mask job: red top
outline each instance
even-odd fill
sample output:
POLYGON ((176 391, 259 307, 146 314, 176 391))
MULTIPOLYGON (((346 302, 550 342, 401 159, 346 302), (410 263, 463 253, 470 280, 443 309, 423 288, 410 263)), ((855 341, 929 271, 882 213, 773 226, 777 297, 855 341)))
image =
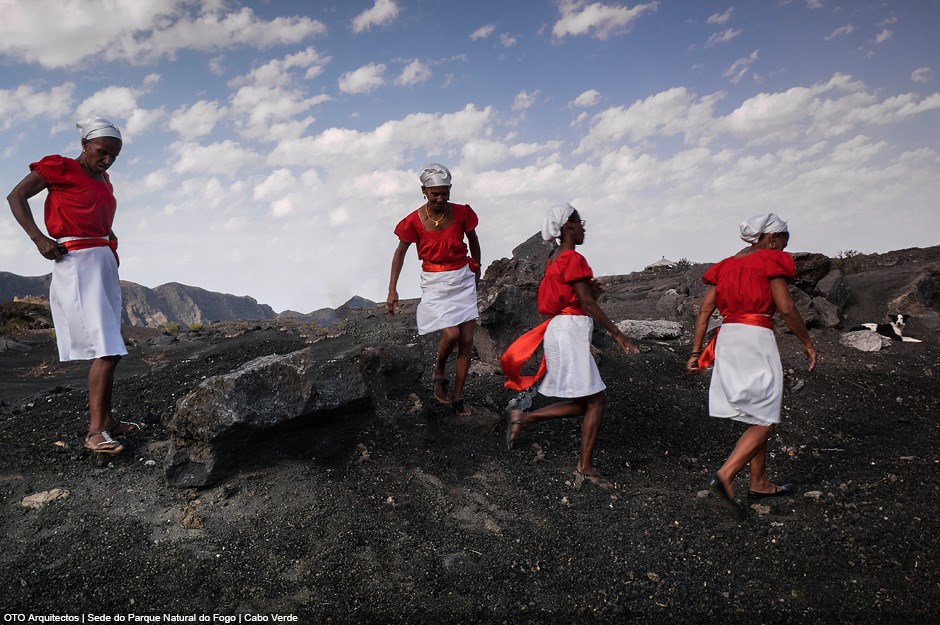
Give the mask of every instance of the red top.
POLYGON ((76 160, 56 155, 49 155, 30 165, 30 170, 40 175, 48 183, 48 193, 45 203, 45 223, 49 236, 53 238, 70 237, 109 237, 116 210, 116 201, 108 174, 104 173, 104 182, 88 176, 76 160))
POLYGON ((452 204, 453 214, 453 224, 441 230, 426 230, 419 216, 419 209, 406 216, 396 227, 394 232, 402 242, 417 243, 418 258, 427 263, 450 265, 468 257, 468 248, 464 240, 464 235, 475 230, 478 224, 478 217, 469 205, 452 204))
POLYGON ((716 285, 716 305, 723 316, 746 313, 755 313, 772 315, 777 311, 771 294, 769 280, 776 277, 782 277, 792 283, 796 277, 796 269, 792 256, 782 251, 774 250, 760 250, 743 257, 730 257, 714 265, 707 270, 702 278, 704 283, 716 285))
POLYGON ((547 262, 544 276, 539 286, 537 298, 538 312, 543 315, 556 315, 566 308, 572 306, 579 306, 579 299, 573 286, 574 281, 593 279, 593 273, 585 258, 578 252, 571 250, 564 250, 553 260, 547 262))

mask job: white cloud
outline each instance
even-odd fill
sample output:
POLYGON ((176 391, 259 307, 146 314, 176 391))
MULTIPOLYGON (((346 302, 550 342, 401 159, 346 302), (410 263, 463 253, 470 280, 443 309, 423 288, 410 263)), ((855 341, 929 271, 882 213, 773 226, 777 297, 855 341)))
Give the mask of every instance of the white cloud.
POLYGON ((911 76, 911 80, 915 82, 926 83, 931 79, 933 73, 931 68, 927 67, 921 67, 913 71, 911 76))
POLYGON ((706 48, 714 45, 726 43, 735 38, 743 32, 741 29, 729 28, 724 31, 712 34, 708 39, 706 43, 706 48))
POLYGON ((747 57, 743 57, 734 62, 721 76, 727 78, 733 84, 737 84, 743 78, 758 59, 758 50, 756 50, 747 57))
POLYGON ((217 124, 225 118, 228 109, 217 102, 213 101, 200 100, 191 105, 182 106, 168 116, 167 126, 179 135, 182 140, 192 140, 211 133, 217 124))
POLYGON ((837 28, 829 35, 825 37, 825 41, 830 41, 838 37, 845 35, 851 34, 854 30, 854 26, 850 23, 843 26, 837 28))
POLYGON ((813 10, 822 9, 824 6, 821 0, 806 0, 806 4, 809 9, 813 10))
POLYGON ((729 7, 725 12, 721 13, 717 13, 710 16, 707 20, 707 24, 724 24, 728 22, 732 16, 734 11, 734 7, 729 7))
POLYGON ((207 145, 202 145, 192 142, 175 142, 169 146, 172 156, 170 163, 171 170, 180 175, 193 174, 225 175, 231 178, 237 178, 241 168, 252 162, 258 161, 259 157, 251 151, 242 147, 237 143, 231 140, 227 140, 207 145))
POLYGON ((396 0, 375 0, 374 6, 358 15, 352 20, 351 25, 352 30, 356 33, 360 33, 365 30, 369 30, 374 26, 387 26, 396 20, 400 12, 400 8, 396 0))
POLYGON ((876 44, 880 44, 891 39, 893 35, 892 31, 887 29, 883 29, 875 38, 874 43, 876 44))
POLYGON ((580 94, 572 103, 574 106, 583 107, 590 107, 596 105, 600 98, 600 92, 595 89, 591 89, 580 94))
POLYGON ((295 44, 309 37, 324 33, 326 27, 319 21, 304 17, 281 17, 263 21, 248 7, 229 12, 223 5, 199 4, 174 0, 153 0, 149 2, 87 2, 83 0, 33 0, 28 3, 4 3, 4 18, 0 23, 0 53, 28 62, 35 62, 49 68, 71 67, 83 63, 90 57, 99 57, 106 61, 122 60, 137 63, 173 56, 183 50, 217 51, 240 46, 260 48, 280 44, 295 44), (68 19, 48 19, 51 15, 68 16, 68 19))
POLYGON ((554 25, 552 32, 555 39, 562 39, 567 36, 580 36, 587 35, 602 40, 629 30, 633 22, 646 13, 655 12, 659 5, 658 1, 637 5, 631 8, 625 6, 604 4, 600 2, 589 3, 585 0, 561 0, 559 6, 560 19, 554 25))
POLYGON ((488 24, 480 27, 471 34, 469 38, 474 41, 490 37, 493 33, 495 29, 495 24, 488 24))
POLYGON ((541 91, 537 90, 531 93, 524 90, 516 95, 513 101, 512 109, 518 111, 527 109, 534 105, 541 91))
POLYGON ((383 75, 387 67, 383 64, 370 63, 353 71, 344 73, 339 79, 338 83, 339 89, 342 93, 353 94, 359 94, 370 93, 385 83, 383 75))
POLYGON ((401 73, 395 80, 395 84, 401 86, 407 86, 426 81, 431 77, 432 73, 430 68, 421 61, 416 59, 412 61, 405 67, 401 73))
POLYGON ((507 33, 503 33, 499 35, 500 45, 504 48, 508 48, 514 46, 518 41, 517 37, 510 35, 507 33))
POLYGON ((33 86, 24 84, 14 89, 0 89, 0 129, 7 130, 18 124, 37 118, 57 119, 69 114, 75 88, 74 83, 67 83, 44 91, 36 91, 33 86))

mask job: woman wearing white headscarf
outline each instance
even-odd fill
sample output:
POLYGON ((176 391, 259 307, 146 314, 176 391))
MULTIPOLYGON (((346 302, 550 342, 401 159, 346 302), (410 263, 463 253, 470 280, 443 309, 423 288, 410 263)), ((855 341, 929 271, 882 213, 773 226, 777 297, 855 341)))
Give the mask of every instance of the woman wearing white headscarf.
POLYGON ((602 484, 602 479, 591 463, 606 403, 605 387, 590 350, 594 321, 598 322, 609 332, 625 353, 637 353, 638 349, 614 324, 595 301, 601 291, 585 258, 574 249, 585 241, 585 223, 571 204, 560 204, 549 209, 544 220, 542 234, 545 240, 559 243, 547 261, 545 273, 538 290, 538 311, 550 318, 515 341, 501 356, 501 365, 508 379, 504 386, 514 390, 522 390, 531 386, 544 375, 539 391, 543 395, 562 398, 566 400, 529 412, 514 410, 509 413, 506 431, 507 446, 512 448, 525 425, 546 419, 583 416, 579 458, 575 472, 595 483, 602 484), (544 357, 536 376, 521 376, 521 368, 535 351, 539 344, 543 345, 544 357))
POLYGON ((442 329, 433 377, 434 397, 441 403, 450 405, 457 414, 466 415, 471 412, 462 395, 470 363, 476 320, 479 316, 477 304, 477 283, 480 277, 481 251, 476 229, 479 220, 470 205, 453 204, 449 201, 452 183, 451 172, 441 164, 430 163, 419 171, 422 193, 426 199, 423 205, 403 219, 394 230, 400 241, 392 257, 390 283, 386 305, 389 315, 398 312, 397 284, 408 248, 413 243, 417 244, 418 257, 422 260, 421 288, 422 296, 417 311, 417 325, 420 336, 442 329), (446 364, 455 347, 457 351, 453 392, 448 395, 447 389, 446 364))
POLYGON ((50 290, 50 302, 60 360, 93 360, 88 374, 90 417, 89 428, 84 445, 89 450, 104 454, 119 454, 124 447, 113 438, 142 429, 145 424, 119 421, 112 416, 111 403, 115 367, 126 350, 121 333, 121 294, 118 276, 117 240, 112 228, 117 203, 107 171, 122 150, 121 132, 107 119, 94 117, 79 122, 82 151, 76 159, 55 155, 47 156, 30 165, 31 172, 16 185, 7 198, 16 219, 33 241, 41 255, 54 262, 50 290), (47 189, 44 214, 47 237, 36 225, 28 199, 47 189))
POLYGON ((778 486, 771 482, 766 473, 767 442, 780 420, 783 385, 783 373, 773 328, 773 313, 779 311, 789 328, 802 343, 811 371, 816 366, 816 349, 800 314, 791 299, 787 285, 797 277, 793 258, 784 252, 789 240, 787 224, 776 215, 771 213, 746 219, 739 224, 740 237, 750 246, 708 269, 702 278, 708 285, 696 322, 692 351, 686 367, 690 373, 697 373, 714 363, 709 392, 709 412, 711 416, 736 420, 749 424, 732 453, 718 471, 710 477, 709 487, 729 509, 740 515, 740 510, 734 500, 733 479, 746 464, 750 466, 749 499, 789 495, 793 488, 791 484, 778 486), (709 318, 717 307, 724 319, 719 332, 704 351, 703 345, 709 318))

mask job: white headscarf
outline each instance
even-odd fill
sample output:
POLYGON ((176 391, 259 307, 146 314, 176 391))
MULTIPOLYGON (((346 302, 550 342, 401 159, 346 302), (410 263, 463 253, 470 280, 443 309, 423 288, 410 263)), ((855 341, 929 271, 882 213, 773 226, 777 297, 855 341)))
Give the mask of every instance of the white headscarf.
POLYGON ((576 209, 568 203, 553 205, 547 212, 542 227, 542 236, 545 241, 556 240, 561 237, 561 228, 569 219, 576 209))
POLYGON ((436 163, 430 163, 421 168, 419 175, 422 187, 452 186, 452 177, 450 171, 443 165, 436 163))
POLYGON ((123 141, 122 135, 116 126, 109 120, 99 117, 92 117, 76 122, 76 126, 80 129, 82 140, 90 140, 102 137, 112 137, 123 141))
POLYGON ((774 213, 763 215, 755 216, 740 222, 739 227, 740 237, 746 242, 752 244, 757 242, 761 235, 769 233, 781 233, 788 232, 787 223, 774 213))

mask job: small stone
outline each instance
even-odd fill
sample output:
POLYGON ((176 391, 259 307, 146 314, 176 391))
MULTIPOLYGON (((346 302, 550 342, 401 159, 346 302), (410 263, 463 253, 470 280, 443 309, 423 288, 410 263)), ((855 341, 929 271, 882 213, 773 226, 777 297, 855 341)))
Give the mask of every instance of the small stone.
POLYGON ((660 577, 657 573, 653 572, 648 572, 647 574, 647 578, 651 581, 655 583, 659 582, 661 578, 660 577))
POLYGON ((823 494, 821 491, 816 490, 810 491, 805 492, 803 496, 806 498, 811 498, 815 500, 819 500, 823 494))
POLYGON ((708 497, 710 493, 710 491, 706 489, 705 490, 701 490, 696 493, 696 497, 699 499, 703 499, 708 497))
POLYGON ((150 467, 158 465, 156 461, 152 459, 149 459, 144 462, 145 466, 146 466, 150 467))
POLYGON ((69 490, 58 488, 33 494, 25 497, 21 502, 21 506, 25 508, 38 509, 51 501, 68 498, 71 494, 69 490))
POLYGON ((761 515, 768 515, 771 511, 771 507, 767 505, 763 504, 755 503, 750 506, 754 511, 761 515))

